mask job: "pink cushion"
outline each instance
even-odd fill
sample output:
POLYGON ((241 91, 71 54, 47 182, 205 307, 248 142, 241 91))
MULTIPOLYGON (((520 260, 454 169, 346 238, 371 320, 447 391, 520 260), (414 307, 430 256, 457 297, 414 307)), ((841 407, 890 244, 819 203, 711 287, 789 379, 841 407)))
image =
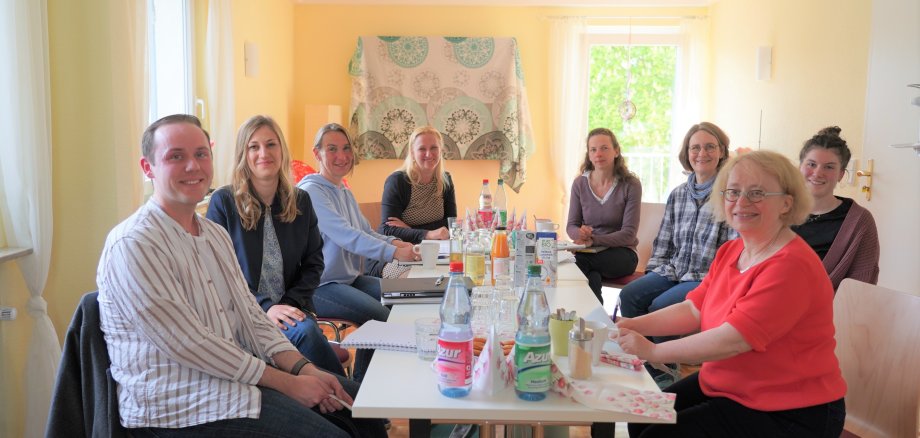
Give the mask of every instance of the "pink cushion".
POLYGON ((644 276, 644 272, 637 272, 624 276, 616 278, 604 278, 601 284, 608 286, 624 286, 632 281, 636 280, 644 276))

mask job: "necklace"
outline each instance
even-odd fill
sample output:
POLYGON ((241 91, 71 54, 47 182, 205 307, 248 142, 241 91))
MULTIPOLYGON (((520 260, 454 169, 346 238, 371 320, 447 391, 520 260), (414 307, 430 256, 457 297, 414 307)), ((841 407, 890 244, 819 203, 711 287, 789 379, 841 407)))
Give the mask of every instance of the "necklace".
POLYGON ((765 257, 762 256, 768 252, 766 251, 773 246, 782 232, 783 232, 783 228, 781 228, 774 236, 770 242, 753 253, 749 252, 746 245, 742 252, 742 256, 746 253, 751 254, 748 258, 750 261, 746 267, 741 268, 741 258, 739 255, 738 265, 740 273, 743 273, 762 261, 765 257))

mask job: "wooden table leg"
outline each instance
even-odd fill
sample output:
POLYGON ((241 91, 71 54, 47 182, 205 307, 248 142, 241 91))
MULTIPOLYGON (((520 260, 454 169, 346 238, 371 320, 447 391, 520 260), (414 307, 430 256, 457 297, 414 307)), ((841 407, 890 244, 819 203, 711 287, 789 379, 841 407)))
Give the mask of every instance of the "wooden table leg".
POLYGON ((429 438, 431 433, 431 419, 409 419, 409 438, 429 438))
POLYGON ((615 436, 615 423, 593 423, 591 426, 591 438, 610 438, 615 436))

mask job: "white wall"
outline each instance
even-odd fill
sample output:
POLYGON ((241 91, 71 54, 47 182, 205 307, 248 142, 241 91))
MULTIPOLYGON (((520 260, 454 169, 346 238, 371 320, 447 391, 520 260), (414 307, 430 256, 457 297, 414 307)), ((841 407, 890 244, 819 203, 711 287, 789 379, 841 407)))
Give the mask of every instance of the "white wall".
POLYGON ((920 3, 916 0, 874 0, 872 4, 864 150, 865 158, 875 159, 872 200, 859 202, 873 212, 879 230, 881 250, 879 285, 920 295, 920 157, 913 150, 889 148, 890 144, 920 141, 920 107, 910 105, 910 99, 920 95, 920 91, 905 85, 920 83, 920 3))

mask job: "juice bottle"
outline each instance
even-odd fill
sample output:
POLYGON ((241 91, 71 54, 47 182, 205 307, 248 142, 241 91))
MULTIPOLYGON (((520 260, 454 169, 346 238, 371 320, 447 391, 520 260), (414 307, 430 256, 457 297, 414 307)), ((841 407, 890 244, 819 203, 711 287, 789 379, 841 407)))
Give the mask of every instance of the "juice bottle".
POLYGON ((491 251, 491 283, 494 287, 496 278, 509 275, 510 267, 510 253, 506 231, 504 226, 499 226, 493 235, 491 251))

